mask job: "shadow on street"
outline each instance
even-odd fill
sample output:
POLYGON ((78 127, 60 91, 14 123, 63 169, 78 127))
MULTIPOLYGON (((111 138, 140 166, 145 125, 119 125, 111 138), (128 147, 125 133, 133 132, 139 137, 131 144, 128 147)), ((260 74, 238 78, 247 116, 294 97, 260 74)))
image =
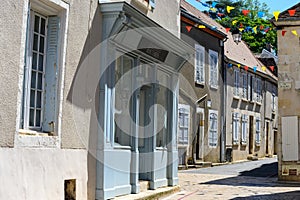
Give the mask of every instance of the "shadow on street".
POLYGON ((247 197, 238 197, 231 199, 234 200, 253 200, 271 200, 269 199, 276 200, 296 200, 300 199, 300 191, 295 191, 291 192, 288 192, 272 194, 260 195, 251 196, 247 197))

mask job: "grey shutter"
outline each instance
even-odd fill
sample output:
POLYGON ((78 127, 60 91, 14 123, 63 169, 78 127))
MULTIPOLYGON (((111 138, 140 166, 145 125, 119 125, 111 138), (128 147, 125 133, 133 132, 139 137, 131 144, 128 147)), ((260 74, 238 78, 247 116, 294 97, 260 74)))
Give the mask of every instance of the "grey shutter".
POLYGON ((44 90, 45 88, 44 105, 44 110, 43 131, 47 132, 51 132, 55 131, 56 121, 57 105, 56 107, 57 101, 57 96, 58 74, 59 69, 58 62, 58 41, 59 21, 59 17, 49 17, 48 20, 47 46, 46 56, 45 79, 45 83, 44 90))
POLYGON ((282 123, 282 157, 283 161, 297 161, 298 159, 298 117, 296 116, 290 116, 288 117, 281 117, 282 123))

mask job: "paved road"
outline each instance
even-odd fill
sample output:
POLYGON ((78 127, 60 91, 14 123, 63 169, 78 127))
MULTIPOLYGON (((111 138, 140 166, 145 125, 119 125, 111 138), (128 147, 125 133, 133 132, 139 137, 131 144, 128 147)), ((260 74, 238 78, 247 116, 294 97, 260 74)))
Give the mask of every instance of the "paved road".
POLYGON ((219 166, 217 166, 209 168, 202 168, 193 170, 189 170, 181 171, 181 173, 205 174, 210 174, 231 175, 240 175, 245 176, 264 177, 268 177, 277 176, 278 167, 277 158, 266 158, 268 159, 263 159, 261 160, 244 162, 235 164, 231 164, 219 166))
POLYGON ((179 176, 179 183, 182 188, 180 192, 163 199, 161 200, 224 200, 228 199, 239 200, 241 199, 246 200, 250 199, 259 200, 300 200, 300 185, 295 185, 279 183, 276 176, 277 166, 277 161, 274 157, 261 160, 220 166, 216 167, 191 170, 180 171, 179 176))

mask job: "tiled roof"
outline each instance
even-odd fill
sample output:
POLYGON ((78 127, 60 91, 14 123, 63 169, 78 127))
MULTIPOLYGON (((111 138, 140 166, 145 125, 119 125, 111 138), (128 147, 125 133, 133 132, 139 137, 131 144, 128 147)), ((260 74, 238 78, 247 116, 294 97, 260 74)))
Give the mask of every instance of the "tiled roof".
MULTIPOLYGON (((299 21, 300 15, 300 3, 297 4, 286 10, 280 13, 279 17, 279 21, 280 19, 285 20, 293 20, 298 19, 299 21), (290 10, 296 10, 295 14, 294 16, 290 16, 289 12, 287 11, 290 10)), ((273 17, 272 19, 274 19, 273 17)))
POLYGON ((217 29, 227 34, 227 40, 224 44, 224 51, 225 55, 228 59, 232 61, 248 67, 248 68, 253 69, 254 66, 257 66, 257 71, 266 74, 276 80, 278 79, 268 70, 264 71, 262 69, 263 65, 255 56, 244 41, 241 42, 237 45, 234 41, 231 34, 226 33, 226 29, 221 25, 217 22, 199 10, 188 3, 184 0, 181 0, 181 7, 193 15, 197 17, 205 23, 210 25, 213 26, 217 27, 217 29))

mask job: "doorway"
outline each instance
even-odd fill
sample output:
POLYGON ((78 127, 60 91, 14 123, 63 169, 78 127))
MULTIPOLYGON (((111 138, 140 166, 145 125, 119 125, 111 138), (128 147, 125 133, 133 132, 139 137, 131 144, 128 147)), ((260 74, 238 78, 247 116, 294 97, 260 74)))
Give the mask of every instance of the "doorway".
POLYGON ((278 135, 277 137, 277 132, 278 131, 274 130, 274 146, 273 144, 274 148, 274 153, 272 154, 277 155, 278 141, 277 142, 278 138, 277 139, 278 135))
POLYGON ((253 154, 253 116, 250 116, 249 125, 249 154, 253 154))
POLYGON ((201 108, 197 108, 197 126, 196 124, 197 129, 197 133, 196 152, 196 159, 201 160, 203 161, 204 153, 204 110, 201 108))

